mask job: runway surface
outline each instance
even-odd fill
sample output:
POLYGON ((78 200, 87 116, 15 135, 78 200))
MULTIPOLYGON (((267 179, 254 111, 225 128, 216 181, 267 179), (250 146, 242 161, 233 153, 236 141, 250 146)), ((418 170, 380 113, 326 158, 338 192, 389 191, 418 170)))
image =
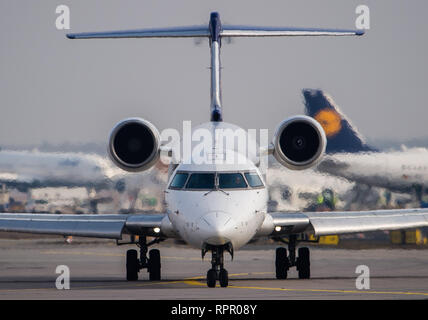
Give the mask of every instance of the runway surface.
POLYGON ((199 251, 181 245, 165 244, 157 245, 161 252, 162 262, 162 281, 149 282, 146 270, 140 271, 140 280, 136 282, 125 282, 125 251, 133 246, 116 246, 114 242, 74 242, 68 245, 57 239, 15 240, 0 239, 0 299, 428 299, 428 250, 385 249, 353 250, 311 248, 311 279, 299 281, 295 269, 290 270, 288 280, 276 280, 274 272, 274 247, 264 246, 249 246, 235 253, 234 262, 227 255, 225 265, 230 274, 229 288, 206 288, 205 275, 210 266, 210 254, 202 262, 199 251), (67 265, 70 270, 71 281, 70 290, 57 290, 54 282, 58 276, 55 272, 57 265, 67 265), (360 290, 356 289, 356 269, 357 265, 367 265, 370 271, 370 290, 360 290))

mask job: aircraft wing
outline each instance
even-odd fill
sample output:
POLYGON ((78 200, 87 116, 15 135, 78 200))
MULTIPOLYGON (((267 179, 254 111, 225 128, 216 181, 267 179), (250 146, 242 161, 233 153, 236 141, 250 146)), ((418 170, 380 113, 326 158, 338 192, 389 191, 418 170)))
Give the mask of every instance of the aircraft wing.
POLYGON ((0 213, 0 231, 47 234, 70 236, 77 236, 103 238, 117 239, 121 239, 123 233, 154 236, 165 236, 161 233, 155 233, 154 228, 160 228, 163 220, 167 214, 114 214, 92 215, 60 214, 62 215, 50 214, 34 214, 12 213, 0 213))
POLYGON ((298 233, 312 233, 317 235, 341 234, 385 230, 391 230, 404 229, 428 226, 428 209, 401 209, 399 210, 384 210, 362 211, 354 211, 315 212, 289 213, 274 212, 269 214, 268 220, 265 224, 265 228, 273 230, 272 236, 285 234, 298 233), (274 231, 276 226, 281 227, 281 231, 274 231))

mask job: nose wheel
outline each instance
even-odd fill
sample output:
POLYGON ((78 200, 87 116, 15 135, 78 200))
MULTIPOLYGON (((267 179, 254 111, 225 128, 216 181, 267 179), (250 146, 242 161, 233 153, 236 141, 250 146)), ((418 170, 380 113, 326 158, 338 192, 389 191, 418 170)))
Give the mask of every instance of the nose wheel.
POLYGON ((209 269, 207 273, 207 286, 211 288, 215 287, 216 285, 217 275, 217 271, 214 269, 209 269))
POLYGON ((212 253, 212 257, 211 261, 212 269, 208 270, 206 278, 207 286, 211 288, 217 287, 216 286, 217 279, 221 287, 227 287, 229 282, 228 271, 224 267, 224 250, 228 251, 233 257, 233 251, 232 246, 230 244, 223 246, 208 246, 202 250, 202 257, 204 257, 205 253, 210 250, 212 253))
POLYGON ((229 281, 228 276, 228 272, 225 268, 218 270, 212 269, 208 270, 207 275, 207 286, 213 289, 216 285, 216 281, 219 280, 219 283, 221 287, 227 287, 229 281))
MULTIPOLYGON (((309 248, 305 247, 299 248, 298 252, 298 256, 296 259, 296 248, 297 238, 295 235, 291 235, 288 240, 288 248, 289 254, 287 257, 287 249, 282 247, 276 248, 276 258, 275 262, 276 272, 276 279, 286 279, 288 274, 289 269, 292 267, 296 267, 298 274, 299 279, 310 279, 310 255, 309 248)), ((280 241, 285 242, 282 238, 280 241)))

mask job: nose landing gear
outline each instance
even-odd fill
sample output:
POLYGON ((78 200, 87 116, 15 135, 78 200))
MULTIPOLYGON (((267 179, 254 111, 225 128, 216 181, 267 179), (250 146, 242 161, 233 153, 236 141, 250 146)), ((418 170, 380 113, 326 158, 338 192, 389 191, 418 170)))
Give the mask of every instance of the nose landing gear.
POLYGON ((290 235, 287 242, 281 238, 274 239, 288 244, 289 255, 287 257, 287 249, 280 247, 276 249, 276 258, 275 262, 276 272, 276 279, 287 279, 288 270, 292 267, 296 267, 298 272, 299 279, 310 279, 310 257, 309 248, 305 247, 299 248, 298 252, 298 256, 296 259, 296 251, 297 235, 290 235))
POLYGON ((212 251, 212 256, 211 263, 212 267, 207 273, 206 279, 208 287, 212 288, 216 286, 216 281, 218 280, 221 287, 227 287, 229 282, 227 270, 224 267, 224 256, 223 254, 225 250, 230 253, 233 260, 233 249, 231 243, 221 246, 205 245, 204 249, 202 249, 202 259, 208 251, 212 251))

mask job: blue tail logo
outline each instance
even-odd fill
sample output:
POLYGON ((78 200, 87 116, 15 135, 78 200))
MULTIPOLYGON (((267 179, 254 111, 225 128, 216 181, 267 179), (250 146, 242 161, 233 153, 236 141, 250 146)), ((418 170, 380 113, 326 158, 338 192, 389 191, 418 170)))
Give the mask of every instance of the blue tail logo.
POLYGON ((302 91, 305 102, 305 111, 306 115, 311 116, 319 122, 325 131, 327 138, 327 145, 326 152, 330 153, 347 152, 351 153, 377 151, 368 145, 367 144, 357 130, 340 110, 331 97, 326 94, 321 90, 313 89, 303 89, 302 91))

